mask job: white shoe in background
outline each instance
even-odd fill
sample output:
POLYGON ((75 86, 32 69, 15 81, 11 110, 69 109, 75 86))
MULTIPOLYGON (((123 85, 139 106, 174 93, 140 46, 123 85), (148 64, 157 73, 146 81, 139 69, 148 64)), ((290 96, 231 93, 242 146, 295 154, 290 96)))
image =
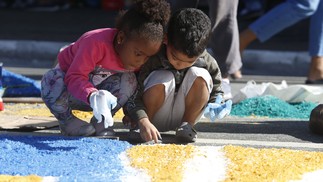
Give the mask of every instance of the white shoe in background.
POLYGON ((224 100, 232 99, 232 95, 231 90, 230 80, 227 78, 223 78, 221 81, 221 86, 224 93, 224 100))

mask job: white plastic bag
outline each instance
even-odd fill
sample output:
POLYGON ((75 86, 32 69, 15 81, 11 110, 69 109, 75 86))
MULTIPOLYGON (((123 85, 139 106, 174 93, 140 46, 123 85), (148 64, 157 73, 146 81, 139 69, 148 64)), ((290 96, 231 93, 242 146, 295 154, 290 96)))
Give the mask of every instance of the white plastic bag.
POLYGON ((255 97, 257 96, 270 95, 274 96, 289 103, 294 103, 306 101, 306 102, 323 103, 323 86, 296 85, 288 86, 285 80, 282 81, 281 84, 275 84, 271 82, 263 83, 258 86, 254 80, 247 82, 246 86, 239 90, 239 91, 232 99, 233 103, 237 103, 245 99, 255 97))

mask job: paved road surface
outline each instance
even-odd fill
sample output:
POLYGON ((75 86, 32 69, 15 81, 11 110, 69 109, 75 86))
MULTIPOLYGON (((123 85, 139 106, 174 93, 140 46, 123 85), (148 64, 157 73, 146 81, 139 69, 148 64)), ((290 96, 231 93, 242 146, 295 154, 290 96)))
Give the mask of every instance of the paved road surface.
MULTIPOLYGON (((74 10, 55 12, 35 12, 15 10, 0 10, 0 19, 1 25, 5 25, 0 30, 0 61, 4 63, 4 67, 11 71, 39 80, 46 71, 53 66, 54 60, 60 47, 74 40, 84 32, 93 28, 111 26, 114 20, 115 12, 107 12, 99 10, 88 9, 86 10, 74 10)), ((229 117, 219 122, 213 123, 201 122, 195 127, 198 131, 198 141, 194 144, 199 145, 224 145, 231 144, 258 147, 279 147, 306 150, 323 151, 323 137, 311 134, 308 129, 308 121, 270 119, 266 118, 241 118, 229 117)), ((244 66, 243 71, 245 74, 243 78, 232 82, 232 91, 233 95, 250 80, 254 80, 258 83, 265 82, 270 82, 279 83, 283 80, 286 80, 288 84, 304 84, 309 61, 306 51, 307 47, 307 31, 308 21, 304 21, 278 35, 266 44, 260 44, 258 41, 251 45, 251 49, 244 58, 244 66)), ((57 128, 52 130, 43 130, 35 132, 1 131, 0 133, 21 134, 58 134, 57 128)), ((166 143, 172 141, 172 132, 163 135, 166 143)), ((117 129, 120 133, 121 138, 126 135, 125 130, 117 123, 117 129)), ((240 22, 241 27, 246 26, 248 22, 240 22)))

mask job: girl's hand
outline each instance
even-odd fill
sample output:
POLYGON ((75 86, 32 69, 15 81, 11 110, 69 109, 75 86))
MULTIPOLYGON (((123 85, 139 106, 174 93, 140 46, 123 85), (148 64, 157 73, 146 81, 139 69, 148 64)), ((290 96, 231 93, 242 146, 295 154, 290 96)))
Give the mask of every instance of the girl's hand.
POLYGON ((142 139, 147 142, 153 140, 156 144, 158 141, 158 139, 161 139, 161 136, 159 132, 155 126, 150 122, 148 118, 141 118, 143 119, 139 120, 140 134, 142 139))
POLYGON ((114 123, 113 118, 111 112, 112 109, 117 106, 117 99, 113 94, 106 90, 99 90, 91 93, 89 97, 89 101, 90 105, 93 110, 93 114, 98 121, 98 123, 102 122, 103 120, 104 124, 104 127, 107 128, 114 125, 112 124, 114 123))

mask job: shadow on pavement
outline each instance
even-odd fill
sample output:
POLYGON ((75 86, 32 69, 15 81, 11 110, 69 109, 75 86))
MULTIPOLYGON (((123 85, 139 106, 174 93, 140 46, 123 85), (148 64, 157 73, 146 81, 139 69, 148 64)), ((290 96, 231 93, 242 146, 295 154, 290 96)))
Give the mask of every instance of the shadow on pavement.
POLYGON ((230 122, 222 123, 198 123, 194 128, 200 133, 215 133, 222 134, 220 133, 239 134, 247 134, 251 135, 256 134, 262 134, 267 135, 273 134, 277 139, 278 134, 292 136, 299 139, 303 141, 307 141, 315 143, 321 143, 323 140, 323 136, 314 134, 309 130, 307 121, 256 121, 254 122, 246 122, 234 123, 230 122))

